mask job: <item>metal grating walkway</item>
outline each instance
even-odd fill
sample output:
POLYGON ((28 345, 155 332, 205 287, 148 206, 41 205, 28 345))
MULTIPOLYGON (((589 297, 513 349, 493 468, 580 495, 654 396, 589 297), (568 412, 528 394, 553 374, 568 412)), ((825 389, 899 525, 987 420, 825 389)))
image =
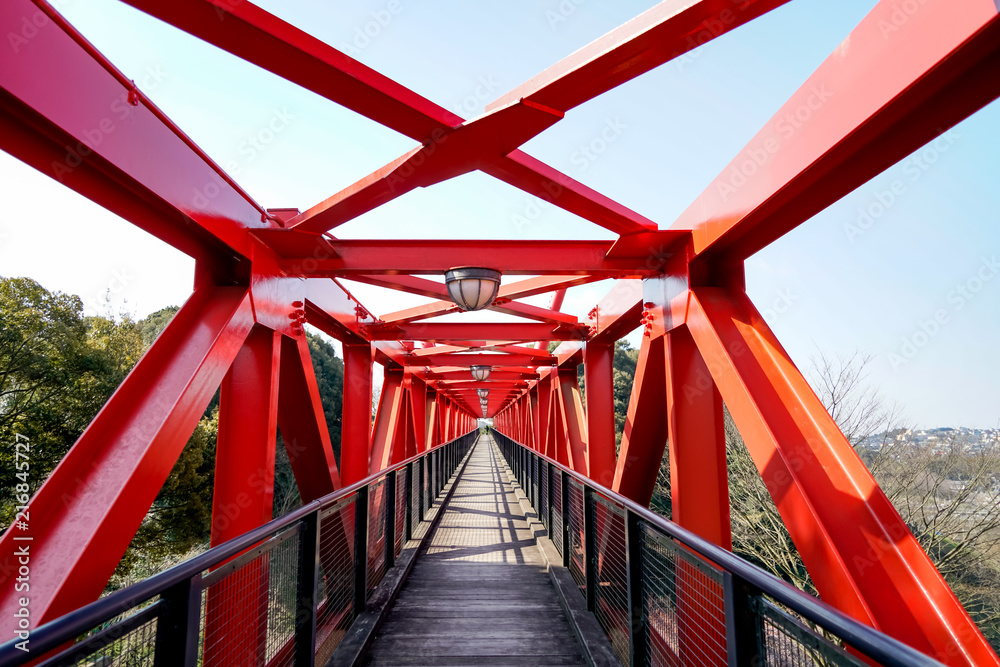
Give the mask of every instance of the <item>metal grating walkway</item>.
POLYGON ((489 436, 480 436, 438 526, 421 553, 368 654, 366 665, 586 665, 551 583, 544 560, 505 473, 499 452, 489 436))

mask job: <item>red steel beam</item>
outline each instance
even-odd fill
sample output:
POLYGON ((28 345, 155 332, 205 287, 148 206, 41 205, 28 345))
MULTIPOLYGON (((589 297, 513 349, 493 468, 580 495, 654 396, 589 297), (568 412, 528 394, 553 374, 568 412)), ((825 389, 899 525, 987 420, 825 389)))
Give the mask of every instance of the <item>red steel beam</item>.
POLYGON ((819 400, 745 294, 714 288, 696 288, 689 301, 688 328, 703 357, 805 564, 822 598, 846 613, 950 665, 977 666, 1000 664, 999 659, 819 400))
POLYGON ((361 333, 363 326, 371 324, 375 321, 367 309, 363 306, 348 292, 333 280, 323 279, 311 279, 306 281, 306 298, 304 304, 304 310, 308 322, 333 337, 346 344, 367 344, 368 340, 361 333))
POLYGON ((129 4, 157 18, 280 76, 417 141, 423 142, 436 131, 442 131, 461 124, 461 118, 249 2, 241 1, 181 0, 165 3, 154 0, 123 0, 129 4))
MULTIPOLYGON (((182 0, 167 6, 152 0, 126 0, 130 4, 185 31, 397 131, 425 145, 388 165, 363 183, 356 184, 335 201, 365 189, 393 172, 409 159, 444 146, 453 129, 462 125, 463 119, 449 112, 248 2, 222 3, 205 0, 182 0)), ((632 233, 655 228, 655 224, 515 149, 525 138, 508 149, 497 148, 496 132, 488 131, 467 150, 481 160, 486 154, 493 157, 486 165, 499 169, 498 177, 539 196, 550 195, 556 187, 560 189, 552 200, 554 204, 618 233, 632 233)), ((378 195, 393 197, 403 193, 404 187, 378 195)), ((408 172, 396 172, 397 176, 416 184, 408 172)), ((491 111, 510 106, 518 101, 513 99, 509 104, 491 105, 491 111)), ((347 212, 356 215, 361 209, 347 212)), ((530 102, 523 106, 538 107, 530 102)), ((326 222, 314 227, 320 230, 326 222)))
POLYGON ((320 233, 328 231, 357 217, 418 187, 427 187, 476 169, 485 160, 497 160, 562 119, 562 113, 536 104, 521 102, 502 108, 448 131, 436 131, 420 147, 412 149, 392 162, 290 220, 287 226, 297 231, 320 233))
POLYGON ((33 38, 13 42, 0 55, 0 139, 1 148, 195 258, 219 256, 227 247, 245 256, 249 248, 246 230, 277 226, 255 202, 145 96, 142 92, 46 3, 27 0, 11 0, 0 4, 0 28, 6 35, 20 36, 25 17, 46 16, 43 26, 32 25, 33 38))
POLYGON ((343 344, 344 376, 340 456, 343 481, 345 485, 353 484, 365 478, 369 471, 369 453, 371 446, 372 368, 373 360, 371 344, 367 342, 361 344, 343 344))
POLYGON ((525 367, 554 366, 558 363, 556 358, 541 358, 522 355, 492 354, 482 354, 470 353, 468 354, 455 354, 436 356, 411 358, 403 356, 396 360, 403 365, 410 366, 443 367, 481 365, 489 365, 495 368, 508 366, 525 367))
POLYGON ((620 447, 612 490, 647 506, 651 499, 667 440, 667 421, 663 415, 666 405, 666 365, 664 336, 643 337, 637 363, 620 447))
POLYGON ((603 486, 610 488, 613 484, 616 465, 613 369, 614 343, 604 344, 588 341, 585 350, 585 361, 584 366, 586 397, 586 416, 588 437, 589 471, 590 477, 603 486))
MULTIPOLYGON (((638 252, 633 256, 605 257, 613 244, 608 241, 436 240, 348 240, 338 239, 332 242, 339 256, 318 260, 311 258, 290 258, 283 261, 281 266, 285 275, 308 277, 335 276, 364 280, 356 277, 380 274, 443 274, 458 264, 490 267, 509 275, 585 274, 590 276, 636 278, 658 275, 662 267, 648 265, 648 252, 638 252)), ((682 232, 671 232, 672 238, 683 239, 687 235, 682 232)))
POLYGON ((666 336, 666 410, 668 425, 671 503, 671 520, 725 549, 732 550, 729 492, 722 399, 705 362, 686 327, 672 329, 666 336))
POLYGON ((602 344, 614 342, 626 336, 641 324, 643 305, 643 285, 641 280, 619 280, 604 298, 595 306, 588 318, 595 330, 589 340, 602 344))
POLYGON ((693 230, 696 252, 709 258, 722 255, 738 260, 750 256, 982 107, 1000 96, 1000 22, 995 0, 926 0, 900 24, 896 18, 899 3, 882 0, 843 43, 815 72, 716 179, 680 217, 671 228, 693 230))
POLYGON ((440 341, 438 342, 475 339, 513 341, 559 340, 581 340, 586 338, 586 328, 577 326, 557 326, 541 323, 519 323, 458 322, 454 323, 419 323, 370 327, 367 331, 368 337, 373 340, 440 341))
POLYGON ((405 400, 405 393, 403 385, 404 371, 385 369, 383 383, 372 433, 372 447, 369 465, 369 475, 390 466, 393 458, 400 456, 397 451, 404 445, 398 441, 398 436, 401 431, 400 424, 405 424, 407 406, 405 400))
MULTIPOLYGON (((529 372, 517 371, 513 369, 506 369, 492 371, 490 378, 487 382, 493 381, 512 380, 536 380, 541 376, 531 368, 529 372)), ((422 373, 422 377, 428 381, 439 381, 468 380, 471 376, 468 368, 462 370, 444 371, 431 371, 422 373)))
POLYGON ((516 187, 617 234, 631 234, 658 229, 656 223, 590 188, 534 158, 520 150, 514 150, 501 160, 496 160, 481 167, 485 173, 516 187))
POLYGON ((504 106, 516 100, 530 100, 565 112, 658 66, 787 2, 787 0, 742 0, 738 3, 704 0, 680 3, 668 0, 657 5, 596 40, 488 105, 487 110, 504 106))
MULTIPOLYGON (((257 324, 251 332, 222 382, 212 504, 211 546, 216 546, 256 528, 273 519, 273 502, 280 360, 282 334, 257 324)), ((252 663, 266 647, 268 598, 267 573, 268 563, 258 561, 247 564, 246 571, 225 579, 209 589, 206 596, 204 665, 211 666, 252 663)))

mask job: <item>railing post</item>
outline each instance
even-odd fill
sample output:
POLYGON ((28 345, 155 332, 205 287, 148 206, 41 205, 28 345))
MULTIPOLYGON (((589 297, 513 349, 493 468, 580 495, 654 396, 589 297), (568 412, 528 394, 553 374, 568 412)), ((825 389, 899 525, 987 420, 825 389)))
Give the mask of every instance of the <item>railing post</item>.
POLYGON ((295 667, 313 667, 315 661, 316 613, 318 598, 318 592, 320 545, 320 513, 317 509, 302 519, 303 530, 300 539, 300 546, 298 568, 297 612, 295 618, 295 650, 294 663, 295 667))
POLYGON ((425 511, 424 506, 424 482, 426 454, 425 456, 417 460, 418 480, 417 478, 418 486, 417 492, 418 494, 418 515, 416 523, 419 523, 423 521, 425 511))
POLYGON ((365 485, 357 491, 355 503, 355 524, 354 547, 355 562, 354 581, 354 610, 356 616, 366 609, 367 589, 368 542, 369 487, 365 485))
POLYGON ((546 484, 547 492, 547 523, 546 527, 550 535, 552 531, 552 507, 553 493, 552 489, 553 475, 553 467, 551 463, 547 463, 547 486, 546 484))
POLYGON ((596 502, 595 493, 591 487, 583 485, 584 535, 585 573, 587 606, 589 611, 594 612, 597 606, 597 555, 595 515, 596 511, 596 502))
POLYGON ((764 644, 761 640, 761 620, 754 608, 754 602, 761 595, 761 591, 741 578, 727 571, 722 571, 723 581, 725 609, 728 667, 755 667, 766 663, 764 644))
POLYGON ((569 483, 570 475, 565 471, 559 471, 561 475, 561 496, 562 526, 563 538, 562 542, 563 546, 563 566, 568 568, 570 563, 569 519, 570 514, 569 507, 569 500, 570 496, 569 489, 569 483))
POLYGON ((405 499, 406 503, 405 512, 405 531, 404 536, 406 542, 412 539, 413 531, 412 501, 413 497, 413 462, 407 464, 405 471, 405 499))
POLYGON ((385 480, 385 494, 384 498, 386 515, 385 524, 385 566, 387 570, 391 568, 395 565, 395 543, 396 521, 396 491, 397 471, 394 470, 387 473, 385 480))
POLYGON ((157 627, 154 663, 156 667, 198 667, 199 636, 201 623, 201 592, 200 575, 186 580, 160 594, 166 605, 166 609, 157 622, 157 627))
POLYGON ((625 512, 626 529, 625 534, 627 581, 627 603, 630 615, 629 647, 630 665, 645 665, 649 654, 649 628, 643 591, 643 549, 641 519, 626 507, 625 512))
POLYGON ((534 493, 534 468, 533 453, 525 447, 524 449, 525 453, 526 473, 526 479, 527 485, 525 490, 529 505, 533 505, 534 493))

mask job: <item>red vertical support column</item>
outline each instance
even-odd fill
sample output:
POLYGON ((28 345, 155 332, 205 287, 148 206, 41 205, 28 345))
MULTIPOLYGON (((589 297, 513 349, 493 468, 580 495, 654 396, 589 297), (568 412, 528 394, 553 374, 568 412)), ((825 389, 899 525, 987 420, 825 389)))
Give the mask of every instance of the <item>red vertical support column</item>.
POLYGON ((535 437, 535 431, 534 427, 535 417, 535 410, 533 405, 531 392, 526 389, 523 399, 525 407, 525 442, 532 449, 537 451, 537 443, 535 437))
MULTIPOLYGON (((671 331, 666 336, 666 377, 672 520, 680 525, 728 550, 732 549, 722 399, 703 359, 685 326, 671 331)), ((705 596, 713 593, 721 599, 723 592, 720 585, 706 579, 696 566, 680 558, 675 569, 678 612, 678 646, 681 663, 695 665, 708 664, 705 648, 716 637, 725 635, 725 617, 721 609, 704 605, 705 596)))
POLYGON ((613 490, 643 505, 649 505, 667 441, 667 419, 663 418, 666 405, 666 365, 664 336, 643 337, 633 382, 633 386, 616 467, 613 490))
POLYGON ((416 455, 417 451, 417 443, 412 398, 412 376, 408 379, 404 374, 403 390, 401 400, 400 414, 397 424, 390 457, 390 465, 395 464, 416 455))
POLYGON ((512 404, 511 409, 513 424, 513 430, 512 437, 518 442, 523 443, 522 424, 522 410, 521 399, 517 398, 512 404))
POLYGON ((438 411, 439 404, 435 390, 427 387, 425 393, 425 430, 426 432, 423 452, 440 444, 440 435, 438 411))
POLYGON ((389 466, 392 458, 392 451, 399 427, 399 421, 406 418, 403 415, 403 403, 404 391, 402 386, 403 378, 403 369, 393 369, 385 368, 383 385, 372 434, 372 449, 369 470, 369 474, 377 472, 389 466))
POLYGON ((567 427, 561 389, 557 369, 552 369, 550 379, 550 394, 549 443, 550 452, 549 456, 565 466, 570 466, 570 459, 568 450, 567 427))
POLYGON ((451 414, 452 410, 451 401, 447 398, 442 399, 442 442, 448 442, 452 438, 451 419, 451 414))
POLYGON ((344 367, 343 412, 342 418, 340 466, 342 481, 345 486, 350 485, 365 478, 369 473, 369 453, 371 448, 372 370, 373 357, 370 344, 345 344, 343 345, 344 367))
POLYGON ((614 344, 588 342, 586 346, 584 367, 586 394, 586 410, 588 441, 588 450, 591 479, 604 486, 610 488, 614 482, 616 460, 613 377, 613 366, 614 344))
POLYGON ((540 404, 538 386, 536 385, 529 388, 529 399, 531 407, 532 420, 530 425, 534 448, 540 453, 544 453, 544 443, 541 438, 541 421, 540 404))
MULTIPOLYGON (((272 519, 280 351, 280 334, 264 327, 255 326, 222 382, 216 459, 211 540, 213 546, 234 538, 272 519)), ((209 667, 228 665, 264 665, 268 615, 269 563, 266 557, 253 560, 210 588, 207 594, 204 651, 204 666, 209 667)))
POLYGON ((549 424, 551 408, 551 386, 549 376, 545 373, 539 380, 535 386, 535 390, 537 394, 538 405, 537 424, 539 451, 547 456, 551 456, 551 452, 549 442, 549 436, 550 428, 549 424))
POLYGON ((672 521, 726 549, 731 550, 731 529, 722 398, 703 358, 686 327, 672 330, 667 336, 667 402, 672 505, 672 521))
POLYGON ((558 379, 563 406, 563 414, 571 466, 573 470, 584 475, 589 475, 589 467, 587 457, 587 440, 586 423, 578 381, 576 366, 568 368, 559 368, 558 373, 558 379))

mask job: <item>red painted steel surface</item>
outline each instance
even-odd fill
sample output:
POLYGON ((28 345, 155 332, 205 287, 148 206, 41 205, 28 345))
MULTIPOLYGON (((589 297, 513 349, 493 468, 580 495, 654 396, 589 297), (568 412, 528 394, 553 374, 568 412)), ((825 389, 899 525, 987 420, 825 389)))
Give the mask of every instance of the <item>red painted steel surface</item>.
MULTIPOLYGON (((223 386, 213 541, 226 539, 267 520, 277 424, 304 500, 308 501, 474 428, 480 412, 476 389, 489 388, 488 411, 501 431, 634 499, 648 503, 668 440, 675 521, 725 547, 730 541, 721 401, 724 397, 824 600, 951 665, 1000 665, 980 634, 745 296, 742 260, 1000 95, 1000 25, 994 0, 929 0, 886 40, 878 29, 896 7, 884 0, 855 31, 668 230, 521 151, 522 144, 560 120, 565 112, 783 3, 779 0, 691 0, 661 3, 495 101, 483 116, 468 122, 249 2, 125 0, 155 17, 417 141, 405 155, 312 207, 265 211, 43 0, 11 0, 0 4, 0 28, 15 35, 24 16, 48 17, 34 39, 0 55, 0 148, 197 259, 196 292, 31 501, 36 531, 32 623, 43 622, 97 598, 215 390, 223 386), (338 239, 323 233, 405 193, 477 169, 617 234, 613 241, 338 239), (443 284, 420 275, 438 275, 458 264, 491 266, 505 275, 494 311, 519 318, 519 322, 425 322, 456 311, 443 284), (345 375, 341 444, 331 442, 302 325, 307 321, 343 343, 345 375), (644 335, 619 454, 614 453, 613 342, 641 325, 644 335), (378 317, 344 288, 340 277, 421 296, 431 302, 378 317), (583 321, 560 310, 566 288, 608 278, 619 280, 583 321), (373 425, 371 417, 372 363, 383 364, 385 379, 373 425), (474 381, 468 369, 476 363, 494 367, 489 381, 474 381), (575 369, 584 362, 588 410, 584 410, 575 369), (781 121, 802 112, 811 118, 789 134, 781 121), (552 293, 549 309, 523 302, 523 298, 552 293), (247 505, 225 524, 229 504, 247 505), (551 354, 549 340, 565 341, 551 354)), ((260 604, 246 603, 238 630, 215 619, 210 599, 210 629, 256 650, 260 604)), ((0 629, 8 628, 14 594, 0 589, 0 629)), ((10 565, 15 545, 9 532, 0 539, 0 568, 10 565)), ((206 664, 243 659, 206 654, 206 664)))

